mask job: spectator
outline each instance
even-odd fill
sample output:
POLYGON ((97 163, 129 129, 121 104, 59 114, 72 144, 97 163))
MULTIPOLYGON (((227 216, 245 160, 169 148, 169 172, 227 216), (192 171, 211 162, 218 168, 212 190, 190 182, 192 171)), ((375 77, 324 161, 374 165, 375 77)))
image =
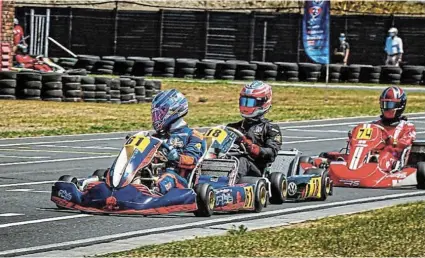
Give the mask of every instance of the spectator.
POLYGON ((14 27, 13 31, 14 37, 14 45, 13 50, 15 53, 19 45, 27 46, 24 36, 24 32, 23 28, 19 25, 19 20, 16 18, 14 18, 14 27))
POLYGON ((346 40, 345 34, 343 33, 341 33, 339 37, 339 41, 340 43, 339 47, 334 50, 334 58, 335 62, 340 63, 344 63, 342 64, 347 65, 350 52, 350 48, 349 44, 346 40))
POLYGON ((402 54, 404 53, 403 48, 403 43, 401 38, 397 36, 398 32, 398 30, 394 27, 389 29, 389 32, 388 30, 389 35, 386 40, 385 49, 387 56, 385 64, 388 65, 393 65, 398 66, 402 59, 402 54))

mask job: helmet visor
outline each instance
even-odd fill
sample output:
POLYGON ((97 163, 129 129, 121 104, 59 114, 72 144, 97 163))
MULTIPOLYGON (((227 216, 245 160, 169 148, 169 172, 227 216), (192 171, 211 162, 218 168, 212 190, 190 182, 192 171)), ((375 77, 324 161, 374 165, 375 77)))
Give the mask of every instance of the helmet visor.
POLYGON ((397 109, 400 108, 401 104, 400 102, 390 101, 382 101, 381 104, 381 108, 383 108, 385 110, 397 109))
POLYGON ((240 97, 240 103, 239 101, 240 106, 245 107, 256 107, 257 105, 257 100, 255 98, 245 97, 240 97))

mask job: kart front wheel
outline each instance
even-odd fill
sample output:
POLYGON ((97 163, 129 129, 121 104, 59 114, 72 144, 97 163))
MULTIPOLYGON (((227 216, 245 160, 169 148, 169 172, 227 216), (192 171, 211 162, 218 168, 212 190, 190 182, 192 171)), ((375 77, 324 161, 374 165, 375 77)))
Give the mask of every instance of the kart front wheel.
POLYGON ((328 176, 328 172, 324 172, 322 175, 321 182, 321 196, 319 200, 321 201, 325 201, 330 194, 331 196, 331 194, 333 190, 333 186, 330 177, 328 176))
POLYGON ((194 215, 198 217, 210 217, 213 213, 214 208, 216 199, 215 198, 215 194, 213 188, 208 184, 199 184, 194 187, 194 190, 196 194, 196 200, 198 208, 195 212, 194 210, 194 215))
POLYGON ((92 175, 93 176, 97 176, 99 179, 101 181, 105 180, 108 170, 106 169, 98 169, 94 171, 92 175))
POLYGON ((417 171, 416 175, 417 183, 417 188, 420 189, 424 189, 425 191, 425 162, 418 162, 417 165, 417 171))
POLYGON ((270 203, 273 204, 281 204, 286 200, 287 192, 287 181, 283 173, 277 172, 273 172, 275 173, 271 173, 270 177, 271 189, 272 196, 270 198, 270 203))

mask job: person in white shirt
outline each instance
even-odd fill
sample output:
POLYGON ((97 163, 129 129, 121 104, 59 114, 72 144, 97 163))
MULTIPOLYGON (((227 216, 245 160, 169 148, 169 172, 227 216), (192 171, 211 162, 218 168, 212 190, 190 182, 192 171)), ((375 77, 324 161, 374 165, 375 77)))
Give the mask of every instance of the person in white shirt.
POLYGON ((388 30, 389 35, 386 40, 385 49, 385 51, 387 54, 385 65, 393 65, 398 66, 402 59, 403 49, 403 43, 401 38, 397 36, 398 32, 398 30, 394 27, 389 29, 389 32, 388 30))

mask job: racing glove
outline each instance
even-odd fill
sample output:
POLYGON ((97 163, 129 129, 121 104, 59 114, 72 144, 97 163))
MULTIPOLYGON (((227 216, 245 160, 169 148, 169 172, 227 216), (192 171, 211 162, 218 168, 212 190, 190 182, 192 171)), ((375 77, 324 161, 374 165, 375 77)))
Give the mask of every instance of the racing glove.
POLYGON ((251 140, 244 136, 242 139, 242 142, 245 146, 249 154, 253 156, 254 157, 258 157, 260 155, 261 149, 259 145, 253 143, 252 140, 251 140))
POLYGON ((167 159, 170 161, 178 161, 180 160, 180 156, 177 150, 177 149, 174 148, 170 150, 167 155, 167 159))

